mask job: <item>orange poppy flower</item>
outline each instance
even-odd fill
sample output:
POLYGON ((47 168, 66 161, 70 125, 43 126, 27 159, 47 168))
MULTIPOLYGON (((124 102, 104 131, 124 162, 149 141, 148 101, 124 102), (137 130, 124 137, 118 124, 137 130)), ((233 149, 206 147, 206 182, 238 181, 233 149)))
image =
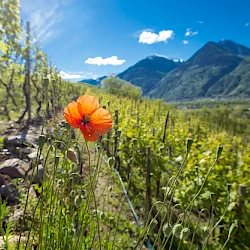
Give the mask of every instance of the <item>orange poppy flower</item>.
POLYGON ((99 107, 99 102, 95 97, 84 94, 84 95, 79 97, 75 103, 75 101, 68 104, 64 111, 64 116, 67 121, 71 127, 75 128, 79 128, 85 139, 89 141, 97 141, 100 135, 104 134, 109 132, 112 126, 112 119, 110 113, 105 109, 99 107))

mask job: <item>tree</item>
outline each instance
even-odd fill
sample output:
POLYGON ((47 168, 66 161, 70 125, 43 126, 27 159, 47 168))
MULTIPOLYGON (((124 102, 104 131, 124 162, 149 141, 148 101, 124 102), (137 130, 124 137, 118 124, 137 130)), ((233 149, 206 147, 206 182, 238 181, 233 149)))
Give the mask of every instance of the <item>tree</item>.
POLYGON ((141 98, 142 92, 141 88, 134 85, 129 82, 122 80, 113 76, 109 76, 108 78, 104 79, 102 83, 102 87, 106 90, 111 94, 132 98, 132 99, 137 100, 141 98))
POLYGON ((11 99, 13 104, 17 107, 19 107, 13 95, 14 87, 14 80, 17 75, 17 73, 23 70, 23 68, 20 62, 22 60, 21 53, 22 55, 21 40, 20 42, 22 30, 20 22, 19 0, 4 0, 0 2, 0 84, 4 87, 6 91, 5 102, 3 103, 5 115, 7 116, 8 120, 10 120, 9 112, 8 109, 9 99, 11 99))
POLYGON ((120 91, 123 96, 127 96, 135 100, 139 100, 142 94, 142 91, 140 87, 134 85, 129 82, 125 82, 122 86, 120 90, 120 91))
POLYGON ((114 94, 115 95, 119 93, 120 89, 124 83, 124 81, 120 79, 113 76, 109 76, 109 77, 103 80, 102 85, 105 90, 107 90, 110 94, 114 94))

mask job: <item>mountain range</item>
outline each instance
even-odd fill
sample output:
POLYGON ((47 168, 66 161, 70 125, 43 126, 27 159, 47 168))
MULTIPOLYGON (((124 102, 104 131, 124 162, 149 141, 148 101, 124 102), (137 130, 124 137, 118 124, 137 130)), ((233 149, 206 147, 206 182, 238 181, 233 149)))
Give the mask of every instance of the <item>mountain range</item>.
MULTIPOLYGON (((189 59, 185 63, 176 59, 172 59, 161 55, 153 54, 135 64, 116 76, 142 88, 143 94, 152 98, 161 98, 165 101, 183 101, 204 98, 250 98, 250 49, 244 46, 229 40, 223 40, 217 43, 213 42, 208 42, 189 59)), ((106 77, 99 78, 97 84, 100 84, 101 80, 107 78, 106 77)), ((88 80, 88 83, 93 84, 88 80)), ((86 80, 81 81, 86 83, 86 80)))

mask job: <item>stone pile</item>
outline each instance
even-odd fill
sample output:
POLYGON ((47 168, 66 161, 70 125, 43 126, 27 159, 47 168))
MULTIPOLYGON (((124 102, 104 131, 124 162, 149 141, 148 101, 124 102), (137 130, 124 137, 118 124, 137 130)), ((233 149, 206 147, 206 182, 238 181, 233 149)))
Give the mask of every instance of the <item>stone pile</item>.
POLYGON ((25 127, 20 129, 14 122, 10 122, 3 125, 7 128, 0 134, 0 137, 4 139, 4 144, 2 149, 0 152, 0 193, 2 200, 6 200, 8 205, 14 205, 19 203, 20 194, 18 185, 22 185, 27 187, 27 185, 30 181, 33 184, 41 183, 43 175, 43 158, 38 156, 38 145, 37 145, 39 136, 41 131, 39 127, 33 125, 27 128, 25 127))

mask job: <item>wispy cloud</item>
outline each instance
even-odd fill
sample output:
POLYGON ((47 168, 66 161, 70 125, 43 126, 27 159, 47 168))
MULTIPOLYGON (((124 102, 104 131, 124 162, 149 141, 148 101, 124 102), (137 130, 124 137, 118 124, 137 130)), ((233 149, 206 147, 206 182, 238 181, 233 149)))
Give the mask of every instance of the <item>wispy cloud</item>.
POLYGON ((184 40, 181 42, 185 45, 189 43, 189 41, 188 40, 184 40))
POLYGON ((93 72, 81 71, 67 71, 68 74, 76 74, 85 75, 92 76, 95 74, 93 72))
POLYGON ((153 44, 154 43, 163 42, 167 43, 168 39, 173 39, 174 37, 174 31, 172 30, 163 30, 158 33, 159 34, 147 31, 144 31, 140 34, 139 39, 139 43, 153 44))
POLYGON ((199 24, 203 24, 205 22, 202 21, 198 21, 199 24))
POLYGON ((46 1, 38 1, 30 2, 30 0, 28 5, 26 1, 26 3, 22 5, 23 12, 27 15, 29 19, 31 24, 31 28, 34 30, 38 41, 44 43, 57 36, 60 32, 60 30, 56 26, 63 18, 63 14, 59 7, 59 5, 58 1, 49 1, 49 2, 45 0, 46 1))
POLYGON ((70 74, 63 71, 60 71, 59 74, 62 79, 79 79, 84 77, 81 75, 70 74))
POLYGON ((249 22, 244 25, 247 27, 249 26, 249 22))
POLYGON ((92 58, 88 58, 85 62, 86 64, 99 65, 97 66, 105 65, 109 65, 118 66, 124 64, 126 60, 117 59, 119 58, 116 56, 112 56, 107 58, 98 57, 92 58))
POLYGON ((198 34, 198 31, 194 31, 194 32, 189 28, 187 28, 185 35, 185 36, 189 37, 194 36, 198 34))
POLYGON ((132 34, 132 37, 139 38, 141 34, 141 33, 145 31, 146 32, 154 32, 154 30, 149 28, 145 28, 147 29, 142 29, 137 31, 132 34))
MULTIPOLYGON (((94 79, 100 77, 100 76, 95 74, 95 73, 87 71, 66 71, 68 72, 63 72, 69 75, 81 76, 82 79, 94 79)), ((74 78, 77 79, 79 78, 74 78)))

